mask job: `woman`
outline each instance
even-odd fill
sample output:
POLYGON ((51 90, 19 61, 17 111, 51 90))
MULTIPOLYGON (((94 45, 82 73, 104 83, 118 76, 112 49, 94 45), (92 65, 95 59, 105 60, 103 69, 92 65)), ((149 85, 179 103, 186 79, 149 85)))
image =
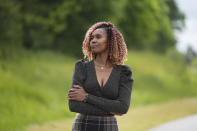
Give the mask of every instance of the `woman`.
POLYGON ((129 108, 130 104, 130 100, 133 82, 132 72, 131 68, 127 65, 123 65, 124 61, 127 60, 127 48, 123 38, 121 34, 112 23, 108 22, 98 22, 90 27, 86 34, 85 38, 83 42, 83 50, 84 58, 88 58, 88 61, 81 59, 76 62, 74 71, 73 76, 72 87, 68 94, 69 104, 69 108, 71 112, 77 112, 76 118, 71 131, 118 131, 118 127, 115 115, 119 115, 126 114, 129 108))

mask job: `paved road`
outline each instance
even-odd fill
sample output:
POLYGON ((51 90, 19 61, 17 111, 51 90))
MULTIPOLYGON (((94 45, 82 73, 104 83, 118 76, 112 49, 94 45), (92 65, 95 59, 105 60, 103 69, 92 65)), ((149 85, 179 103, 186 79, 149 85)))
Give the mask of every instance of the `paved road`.
POLYGON ((184 118, 178 119, 177 120, 162 124, 162 125, 156 127, 149 130, 147 131, 197 131, 197 114, 190 116, 184 118))

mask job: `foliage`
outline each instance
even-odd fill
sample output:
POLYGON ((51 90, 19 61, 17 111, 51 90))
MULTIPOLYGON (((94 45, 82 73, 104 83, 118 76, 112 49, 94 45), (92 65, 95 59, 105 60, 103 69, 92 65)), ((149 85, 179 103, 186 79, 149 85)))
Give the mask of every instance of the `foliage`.
POLYGON ((124 14, 121 19, 119 19, 118 25, 119 25, 123 32, 126 39, 127 45, 130 47, 140 49, 151 49, 160 52, 165 52, 168 48, 173 47, 175 46, 176 42, 173 32, 173 30, 169 16, 170 11, 167 5, 164 0, 159 0, 161 1, 155 0, 148 1, 146 0, 132 0, 134 1, 127 0, 127 1, 124 8, 124 14))
POLYGON ((94 0, 83 0, 79 1, 75 0, 42 1, 36 0, 10 0, 8 1, 0 1, 0 8, 1 11, 0 16, 0 52, 3 52, 5 45, 8 49, 11 46, 18 47, 19 45, 29 49, 48 49, 55 50, 69 54, 78 56, 82 55, 81 48, 83 39, 88 28, 93 24, 99 21, 109 21, 115 24, 121 31, 124 35, 127 44, 129 48, 131 47, 137 49, 150 49, 156 51, 165 52, 169 47, 173 47, 176 43, 176 41, 173 33, 173 29, 182 27, 179 23, 183 23, 184 17, 183 13, 180 12, 174 0, 149 0, 151 1, 143 0, 132 0, 134 1, 126 0, 107 0, 109 1, 101 0, 98 1, 94 0))
POLYGON ((22 34, 21 27, 22 29, 21 20, 21 16, 19 12, 20 7, 19 5, 15 5, 12 1, 1 1, 0 4, 0 49, 4 48, 9 45, 9 47, 16 47, 21 45, 22 39, 22 34))
POLYGON ((170 19, 172 27, 177 30, 181 30, 185 25, 184 18, 185 20, 185 16, 183 12, 179 10, 179 9, 175 0, 165 0, 167 5, 168 5, 169 9, 169 13, 168 15, 170 19))

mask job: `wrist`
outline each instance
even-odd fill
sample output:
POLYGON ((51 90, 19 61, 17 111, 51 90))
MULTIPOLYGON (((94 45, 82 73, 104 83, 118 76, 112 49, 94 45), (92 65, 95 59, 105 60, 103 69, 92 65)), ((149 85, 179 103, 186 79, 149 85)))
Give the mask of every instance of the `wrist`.
POLYGON ((88 93, 87 92, 83 101, 83 102, 87 102, 88 97, 88 93))

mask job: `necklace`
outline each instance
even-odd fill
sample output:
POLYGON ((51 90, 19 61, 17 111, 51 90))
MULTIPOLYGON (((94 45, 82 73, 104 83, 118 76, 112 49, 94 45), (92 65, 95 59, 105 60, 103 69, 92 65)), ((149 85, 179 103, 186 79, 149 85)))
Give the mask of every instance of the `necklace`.
POLYGON ((102 70, 107 66, 103 66, 99 65, 95 62, 96 65, 100 67, 101 70, 102 68, 102 70))

